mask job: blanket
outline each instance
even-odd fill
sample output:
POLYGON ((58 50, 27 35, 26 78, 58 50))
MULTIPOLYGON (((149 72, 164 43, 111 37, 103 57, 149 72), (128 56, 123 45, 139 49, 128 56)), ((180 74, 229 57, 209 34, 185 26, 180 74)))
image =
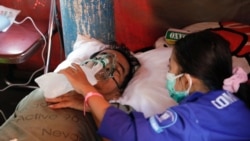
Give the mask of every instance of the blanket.
POLYGON ((20 102, 15 111, 11 116, 0 128, 0 141, 8 141, 12 140, 21 141, 43 141, 47 140, 54 141, 97 141, 102 139, 96 134, 97 128, 92 117, 90 113, 88 113, 84 116, 82 112, 77 110, 69 109, 65 109, 53 110, 47 107, 47 104, 44 98, 42 91, 39 89, 35 89, 20 102))

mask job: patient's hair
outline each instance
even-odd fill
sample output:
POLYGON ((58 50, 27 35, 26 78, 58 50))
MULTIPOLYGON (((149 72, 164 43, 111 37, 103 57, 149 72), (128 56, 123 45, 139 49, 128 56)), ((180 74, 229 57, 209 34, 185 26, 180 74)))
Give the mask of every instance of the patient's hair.
MULTIPOLYGON (((208 30, 204 30, 186 35, 185 37, 177 41, 174 48, 174 51, 176 58, 177 63, 181 66, 181 73, 188 73, 193 76, 203 81, 204 84, 211 90, 215 90, 222 89, 224 79, 229 78, 232 74, 232 58, 229 46, 229 42, 219 35, 213 32, 208 30)), ((249 87, 250 87, 249 83, 241 84, 236 96, 243 100, 250 108, 250 94, 249 96, 250 91, 249 87)))
MULTIPOLYGON (((115 42, 111 42, 109 46, 104 49, 105 50, 115 50, 119 52, 125 57, 129 64, 129 71, 127 75, 125 77, 122 84, 120 86, 119 84, 119 88, 121 93, 122 95, 122 93, 128 84, 129 82, 132 78, 137 69, 140 67, 140 63, 136 57, 134 55, 124 44, 120 44, 120 45, 115 42)), ((94 57, 96 55, 102 51, 104 51, 102 50, 98 52, 97 52, 92 55, 91 56, 90 58, 94 57)))

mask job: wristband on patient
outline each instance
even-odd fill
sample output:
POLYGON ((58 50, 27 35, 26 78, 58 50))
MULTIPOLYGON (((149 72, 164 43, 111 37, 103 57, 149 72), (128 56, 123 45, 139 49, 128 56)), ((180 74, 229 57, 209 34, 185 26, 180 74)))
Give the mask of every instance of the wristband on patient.
POLYGON ((91 92, 87 93, 87 94, 84 99, 84 107, 83 112, 84 110, 84 115, 86 115, 86 109, 89 105, 88 104, 88 99, 93 96, 98 96, 104 98, 103 95, 99 94, 101 93, 94 92, 91 92))

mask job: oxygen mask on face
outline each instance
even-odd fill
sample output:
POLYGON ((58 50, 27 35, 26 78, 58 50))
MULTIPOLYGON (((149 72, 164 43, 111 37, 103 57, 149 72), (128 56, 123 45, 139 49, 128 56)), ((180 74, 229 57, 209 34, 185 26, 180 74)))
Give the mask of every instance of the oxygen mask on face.
POLYGON ((99 80, 105 80, 109 78, 109 77, 113 77, 113 73, 115 69, 116 60, 116 56, 113 54, 104 52, 100 52, 102 53, 98 54, 94 57, 90 59, 86 60, 82 63, 81 62, 81 66, 86 75, 89 81, 90 80, 96 81, 99 80))

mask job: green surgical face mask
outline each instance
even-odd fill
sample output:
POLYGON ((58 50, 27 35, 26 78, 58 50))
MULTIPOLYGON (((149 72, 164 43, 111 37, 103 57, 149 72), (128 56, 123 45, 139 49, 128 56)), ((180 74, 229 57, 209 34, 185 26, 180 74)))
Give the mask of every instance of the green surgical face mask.
POLYGON ((188 77, 189 80, 189 88, 185 91, 176 91, 175 89, 176 79, 184 75, 182 74, 178 74, 180 75, 175 76, 175 74, 171 73, 167 73, 166 77, 167 79, 166 83, 166 87, 170 95, 176 102, 180 102, 181 101, 188 95, 192 85, 192 79, 191 79, 189 75, 189 79, 188 77))

